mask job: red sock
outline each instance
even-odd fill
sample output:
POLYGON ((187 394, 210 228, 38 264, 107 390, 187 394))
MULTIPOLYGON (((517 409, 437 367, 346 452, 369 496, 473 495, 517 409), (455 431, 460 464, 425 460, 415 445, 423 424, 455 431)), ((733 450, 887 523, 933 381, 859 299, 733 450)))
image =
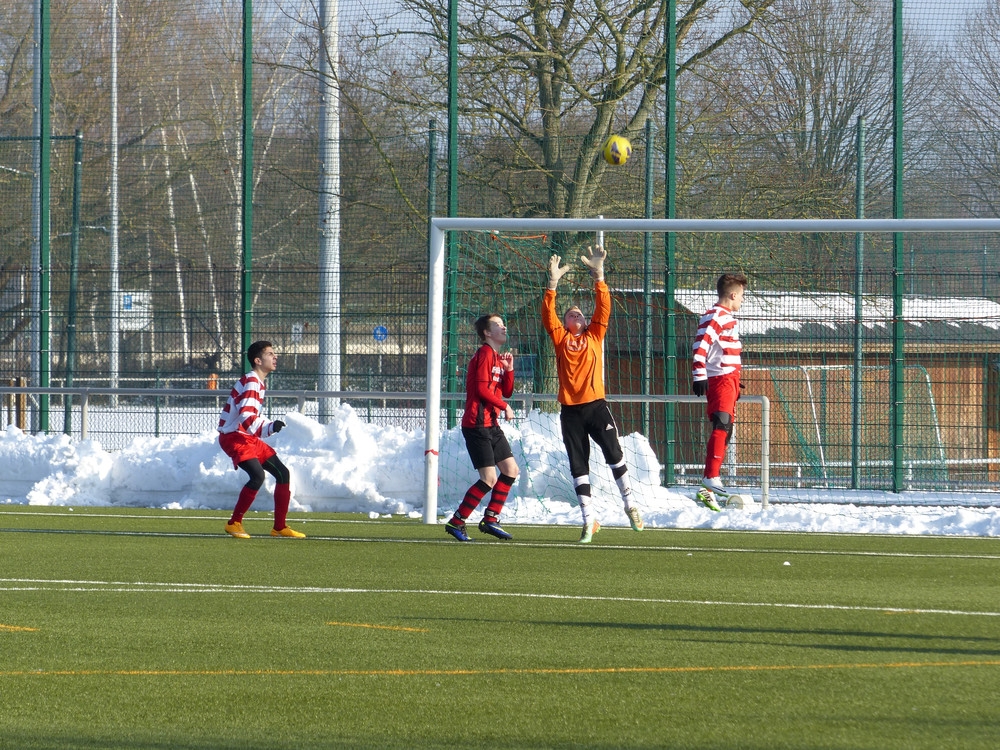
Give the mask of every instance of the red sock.
POLYGON ((240 492, 236 506, 229 522, 231 524, 241 522, 245 513, 248 511, 255 499, 257 491, 244 486, 240 492))
POLYGON ((496 483, 493 488, 490 501, 487 507, 485 514, 487 517, 491 517, 494 521, 498 519, 513 483, 515 478, 501 473, 496 483))
POLYGON ((469 488, 455 514, 455 518, 463 523, 468 519, 471 514, 478 506, 485 495, 491 488, 481 479, 469 488))
POLYGON ((287 482, 283 484, 276 484, 274 492, 274 529, 280 530, 286 527, 286 518, 290 503, 290 486, 287 482))
POLYGON ((707 446, 704 477, 718 477, 721 472, 721 467, 725 456, 727 435, 725 430, 713 430, 708 440, 707 446))

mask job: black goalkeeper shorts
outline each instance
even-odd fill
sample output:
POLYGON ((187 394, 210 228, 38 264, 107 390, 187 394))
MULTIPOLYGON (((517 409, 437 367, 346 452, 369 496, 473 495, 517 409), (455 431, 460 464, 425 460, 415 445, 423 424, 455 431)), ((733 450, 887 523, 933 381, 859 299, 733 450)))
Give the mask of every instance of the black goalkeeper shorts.
POLYGON ((620 463, 624 455, 620 444, 617 427, 606 400, 601 399, 585 404, 561 406, 560 417, 563 438, 570 464, 571 476, 577 477, 589 474, 590 441, 591 437, 601 450, 608 464, 613 465, 620 463))

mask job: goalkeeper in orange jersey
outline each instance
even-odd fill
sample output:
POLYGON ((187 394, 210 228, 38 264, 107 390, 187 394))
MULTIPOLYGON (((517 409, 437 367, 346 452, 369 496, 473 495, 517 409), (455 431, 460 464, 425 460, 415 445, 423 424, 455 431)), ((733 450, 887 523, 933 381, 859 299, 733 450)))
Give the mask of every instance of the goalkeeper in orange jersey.
POLYGON ((639 509, 632 499, 627 467, 615 422, 605 399, 602 344, 606 334, 611 304, 609 289, 604 279, 604 264, 607 254, 603 246, 588 247, 588 255, 580 257, 589 270, 594 283, 595 308, 589 324, 579 306, 569 307, 561 322, 556 313, 556 289, 561 278, 571 266, 560 267, 561 256, 551 255, 548 273, 548 285, 543 297, 542 314, 543 324, 555 347, 559 386, 560 422, 563 439, 569 459, 571 473, 583 520, 581 543, 590 543, 601 526, 591 507, 591 486, 589 473, 590 438, 600 447, 617 483, 631 527, 637 532, 645 528, 639 509))

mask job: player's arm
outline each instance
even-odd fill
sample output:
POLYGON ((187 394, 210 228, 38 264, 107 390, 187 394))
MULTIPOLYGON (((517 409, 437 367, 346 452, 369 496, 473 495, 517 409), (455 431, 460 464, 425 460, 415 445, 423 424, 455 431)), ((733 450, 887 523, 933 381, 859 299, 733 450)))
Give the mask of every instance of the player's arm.
POLYGON ((470 363, 469 395, 476 400, 483 402, 501 411, 506 411, 509 407, 492 386, 493 375, 492 370, 492 364, 488 357, 476 356, 470 363))
POLYGON ((256 383, 251 380, 239 396, 234 405, 237 410, 241 427, 249 434, 259 437, 266 437, 271 433, 268 422, 261 414, 262 398, 256 383))
POLYGON ((558 317, 555 306, 556 296, 556 289, 561 278, 570 270, 570 265, 560 268, 561 256, 557 255, 551 255, 549 263, 547 287, 543 295, 542 314, 543 327, 557 344, 557 332, 561 327, 561 322, 558 317))
POLYGON ((242 393, 238 395, 234 402, 234 406, 237 411, 242 428, 249 434, 264 438, 281 431, 286 424, 281 420, 269 421, 262 415, 263 395, 258 381, 250 380, 246 385, 242 393))
MULTIPOLYGON (((501 393, 505 399, 509 399, 513 393, 514 383, 514 356, 512 352, 507 352, 497 355, 504 371, 501 377, 500 385, 501 393)), ((513 408, 507 403, 504 412, 505 418, 511 422, 514 418, 513 408)))
POLYGON ((500 382, 501 392, 505 398, 510 398, 513 392, 514 382, 514 360, 513 353, 507 352, 497 355, 504 370, 500 382))
POLYGON ((704 324, 704 328, 699 327, 699 333, 694 343, 692 355, 692 371, 693 393, 698 396, 703 396, 707 391, 707 362, 708 354, 712 346, 718 342, 718 331, 714 318, 704 324))
POLYGON ((595 308, 588 331, 602 339, 606 333, 608 323, 610 318, 611 302, 609 289, 605 281, 604 264, 608 253, 602 245, 588 247, 588 254, 581 257, 581 261, 589 268, 591 276, 594 282, 595 308))

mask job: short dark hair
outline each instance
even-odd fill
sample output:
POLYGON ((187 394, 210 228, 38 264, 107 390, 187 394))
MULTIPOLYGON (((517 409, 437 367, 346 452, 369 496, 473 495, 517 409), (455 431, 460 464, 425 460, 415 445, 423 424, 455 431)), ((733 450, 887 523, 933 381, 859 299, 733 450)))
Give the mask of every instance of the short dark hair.
POLYGON ((272 346, 271 342, 264 340, 260 340, 252 343, 247 349, 246 356, 252 369, 255 366, 255 360, 260 357, 265 349, 272 346))
POLYGON ((736 287, 741 287, 745 289, 748 287, 748 279, 745 275, 737 273, 727 273, 720 276, 717 282, 717 292, 720 299, 735 291, 736 287))
POLYGON ((499 313, 488 313, 481 316, 475 321, 474 326, 480 340, 481 341, 485 342, 485 332, 489 327, 491 318, 503 318, 499 313))

